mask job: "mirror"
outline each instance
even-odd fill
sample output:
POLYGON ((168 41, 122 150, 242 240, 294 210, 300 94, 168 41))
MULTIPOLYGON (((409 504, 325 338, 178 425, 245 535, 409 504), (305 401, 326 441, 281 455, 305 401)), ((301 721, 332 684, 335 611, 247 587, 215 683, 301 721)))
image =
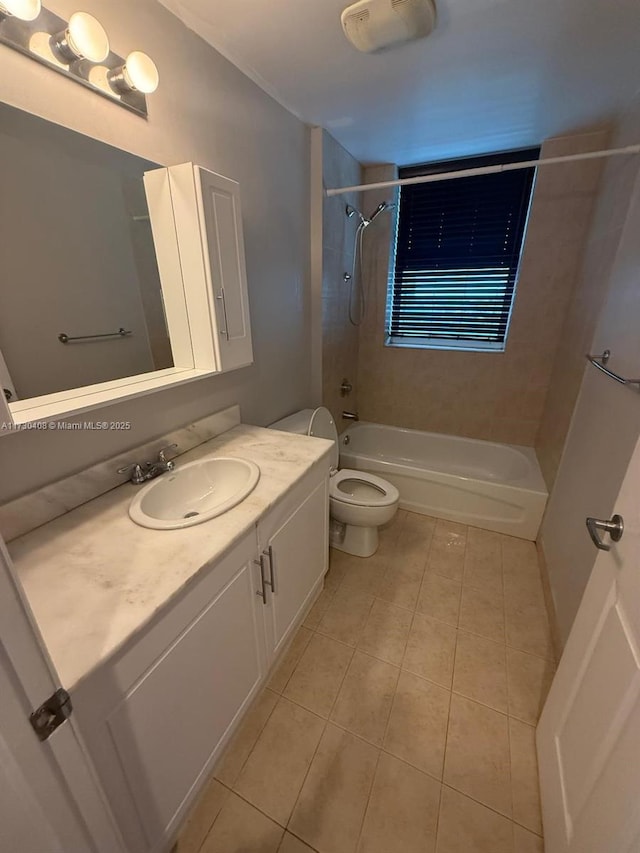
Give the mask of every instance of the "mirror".
POLYGON ((142 174, 158 165, 0 103, 0 232, 2 236, 2 262, 0 268, 0 384, 10 403, 174 367, 142 174))

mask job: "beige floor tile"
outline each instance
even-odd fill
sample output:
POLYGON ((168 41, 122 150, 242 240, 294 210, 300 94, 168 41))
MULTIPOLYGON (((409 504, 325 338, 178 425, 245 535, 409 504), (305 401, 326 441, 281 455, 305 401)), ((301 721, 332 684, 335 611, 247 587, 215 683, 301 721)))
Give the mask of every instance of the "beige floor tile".
POLYGON ((384 749, 438 779, 442 778, 451 693, 446 690, 409 672, 401 672, 384 741, 384 749))
POLYGON ((374 599, 370 596, 339 589, 322 618, 317 628, 319 632, 352 646, 356 645, 366 623, 374 599))
POLYGON ((183 828, 172 853, 198 853, 208 833, 221 810, 229 794, 229 790, 214 778, 209 783, 191 811, 183 828))
POLYGON ((443 786, 438 829, 437 853, 514 853, 511 821, 459 793, 443 786))
POLYGON ((445 760, 444 779, 446 784, 511 818, 512 807, 510 779, 510 764, 508 718, 489 708, 460 696, 452 694, 445 760))
POLYGON ((380 757, 358 847, 358 853, 422 853, 431 853, 435 848, 435 838, 440 798, 440 783, 411 766, 384 752, 380 757))
POLYGON ((302 626, 298 630, 289 647, 285 653, 270 679, 267 686, 272 690, 281 694, 311 639, 313 635, 312 631, 302 626))
POLYGON ((324 579, 324 589, 333 592, 337 591, 343 579, 347 569, 346 562, 342 559, 343 553, 334 549, 330 549, 329 568, 324 579))
POLYGON ((543 604, 542 606, 533 604, 525 607, 521 605, 518 609, 505 605, 507 644, 513 648, 553 659, 554 655, 553 641, 546 609, 543 604))
POLYGON ((392 556, 394 564, 407 574, 420 575, 424 572, 429 554, 435 525, 435 520, 428 517, 410 513, 406 518, 396 542, 392 556))
POLYGON ((358 651, 356 651, 352 659, 330 718, 334 722, 377 746, 381 746, 391 710, 392 703, 400 670, 396 667, 358 651))
POLYGON ((511 773, 513 808, 513 819, 534 832, 538 834, 542 833, 541 811, 535 739, 535 729, 511 717, 509 723, 511 762, 511 773))
POLYGON ((539 609, 546 609, 543 588, 539 569, 537 565, 525 567, 518 566, 505 569, 504 574, 504 590, 506 607, 512 610, 525 609, 531 607, 535 607, 539 609))
POLYGON ((333 590, 327 588, 322 590, 319 596, 314 603, 307 614, 303 622, 304 626, 312 630, 317 628, 323 616, 327 610, 333 599, 335 594, 333 590))
POLYGON ((503 586, 502 565, 502 552, 499 534, 475 528, 469 528, 465 558, 464 575, 464 583, 468 586, 491 590, 496 593, 502 593, 503 586))
POLYGON ((435 528, 427 563, 427 570, 461 582, 463 575, 467 533, 467 526, 438 519, 435 528))
POLYGON ((253 748, 276 705, 278 700, 278 695, 267 689, 263 691, 252 705, 224 752, 214 771, 214 776, 229 787, 233 786, 253 748))
POLYGON ((509 714, 532 725, 536 725, 543 707, 554 673, 555 666, 552 661, 508 648, 507 653, 507 668, 509 703, 509 714))
POLYGON ((536 548, 534 543, 509 537, 502 537, 502 544, 505 598, 506 602, 515 608, 526 607, 533 605, 544 606, 544 597, 539 563, 536 548))
POLYGON ((514 853, 544 853, 544 842, 542 838, 514 823, 514 853))
POLYGON ((316 853, 313 849, 297 838, 289 832, 285 832, 278 853, 316 853))
POLYGON ((422 574, 401 571, 394 566, 388 569, 377 593, 379 598, 406 609, 415 610, 422 578, 422 574))
POLYGON ((459 622, 459 628, 488 638, 500 642, 504 642, 505 638, 503 597, 501 593, 497 593, 489 589, 477 589, 463 585, 459 622))
POLYGON ((272 853, 277 853, 284 830, 258 810, 231 792, 202 847, 200 853, 272 853))
POLYGON ((234 787, 237 793, 282 825, 286 826, 323 732, 325 724, 324 720, 288 700, 281 698, 259 738, 234 787))
POLYGON ((396 606, 382 599, 375 599, 366 624, 357 646, 359 650, 385 661, 399 666, 402 661, 413 616, 411 611, 396 606))
POLYGON ((457 630, 451 626, 416 613, 409 635, 402 668, 450 689, 452 682, 457 630))
POLYGON ((369 559, 364 559, 348 555, 350 560, 347 566, 340 587, 340 592, 368 595, 376 595, 384 577, 388 564, 387 560, 372 564, 369 559))
POLYGON ((353 654, 352 649, 328 637, 317 634, 312 637, 285 688, 283 695, 292 701, 324 717, 328 717, 339 691, 353 654))
POLYGON ((459 582, 431 572, 426 572, 423 578, 416 608, 418 612, 437 620, 445 622, 456 627, 458 623, 462 585, 459 582))
POLYGON ((507 714, 508 706, 506 659, 506 649, 504 645, 485 638, 459 631, 457 641, 453 685, 453 691, 507 714))
POLYGON ((533 567, 538 565, 537 551, 535 543, 519 538, 503 535, 501 541, 503 560, 505 570, 518 566, 525 567, 533 567))
POLYGON ((308 844, 325 853, 351 853, 355 851, 377 764, 379 750, 338 727, 328 724, 304 784, 288 829, 308 844))

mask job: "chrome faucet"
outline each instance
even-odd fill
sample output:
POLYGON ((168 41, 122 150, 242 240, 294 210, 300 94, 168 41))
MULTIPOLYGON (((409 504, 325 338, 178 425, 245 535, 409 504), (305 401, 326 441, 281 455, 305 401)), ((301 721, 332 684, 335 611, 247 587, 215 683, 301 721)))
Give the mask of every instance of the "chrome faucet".
POLYGON ((359 421, 359 417, 358 413, 355 413, 344 411, 342 413, 342 418, 346 420, 350 420, 355 422, 359 421))
POLYGON ((178 444, 170 444, 159 451, 156 461, 152 462, 138 463, 134 463, 128 466, 118 469, 118 474, 123 474, 131 472, 130 481, 132 483, 138 485, 155 478, 166 472, 174 470, 175 466, 175 461, 166 459, 166 453, 170 450, 177 449, 178 444))

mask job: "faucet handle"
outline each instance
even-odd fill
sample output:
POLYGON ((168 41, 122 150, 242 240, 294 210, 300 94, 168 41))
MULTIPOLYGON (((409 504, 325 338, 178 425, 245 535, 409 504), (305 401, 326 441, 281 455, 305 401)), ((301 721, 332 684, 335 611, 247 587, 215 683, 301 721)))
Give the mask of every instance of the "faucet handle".
POLYGON ((143 483, 145 479, 141 464, 135 463, 116 470, 118 474, 124 474, 131 473, 130 481, 135 484, 143 483))
POLYGON ((175 450, 178 449, 178 445, 176 443, 172 443, 162 448, 158 453, 158 461, 163 464, 171 464, 166 458, 166 453, 171 450, 175 450))

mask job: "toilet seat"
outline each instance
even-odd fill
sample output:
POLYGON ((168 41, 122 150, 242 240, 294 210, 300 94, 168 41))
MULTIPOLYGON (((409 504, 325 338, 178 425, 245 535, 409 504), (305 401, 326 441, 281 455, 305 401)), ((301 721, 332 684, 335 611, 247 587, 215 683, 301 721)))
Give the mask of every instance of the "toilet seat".
POLYGON ((342 469, 331 475, 329 490, 330 498, 354 506, 384 507, 396 504, 399 500, 399 493, 396 487, 383 479, 371 473, 348 469, 342 469))

